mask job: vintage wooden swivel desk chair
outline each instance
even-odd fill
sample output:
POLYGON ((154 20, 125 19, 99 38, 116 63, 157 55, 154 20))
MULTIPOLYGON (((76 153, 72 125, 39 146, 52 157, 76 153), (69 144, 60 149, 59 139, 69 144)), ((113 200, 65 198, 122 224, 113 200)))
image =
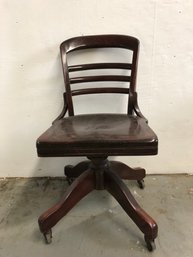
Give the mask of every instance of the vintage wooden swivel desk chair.
POLYGON ((62 112, 49 129, 38 138, 37 143, 38 156, 45 157, 85 156, 90 160, 81 162, 74 167, 69 165, 65 167, 65 174, 72 183, 66 191, 62 200, 42 214, 39 218, 39 226, 41 231, 44 235, 47 242, 51 242, 51 228, 64 216, 85 196, 93 190, 101 190, 106 189, 118 202, 143 233, 149 251, 152 251, 154 247, 154 240, 157 236, 158 227, 156 223, 137 203, 122 179, 136 180, 141 188, 143 188, 143 179, 145 176, 145 170, 141 168, 137 168, 133 169, 122 163, 117 161, 108 161, 108 156, 129 156, 156 155, 158 147, 158 138, 148 125, 146 119, 142 114, 137 104, 136 82, 137 66, 139 43, 138 39, 129 36, 121 35, 99 35, 97 36, 84 36, 72 38, 63 42, 60 46, 66 92, 64 94, 64 106, 62 112), (87 94, 102 94, 113 93, 128 94, 128 107, 127 114, 94 114, 74 115, 74 111, 72 97, 87 94), (98 50, 102 48, 120 48, 132 51, 132 59, 131 63, 98 63, 75 65, 68 65, 67 58, 69 52, 90 48, 98 50), (70 74, 76 71, 83 71, 92 69, 114 69, 112 70, 122 69, 130 71, 130 76, 122 75, 110 75, 70 77, 70 74), (78 83, 91 83, 99 81, 128 82, 128 88, 114 87, 94 87, 75 90, 71 90, 71 85, 78 83), (69 116, 65 117, 67 110, 69 116))

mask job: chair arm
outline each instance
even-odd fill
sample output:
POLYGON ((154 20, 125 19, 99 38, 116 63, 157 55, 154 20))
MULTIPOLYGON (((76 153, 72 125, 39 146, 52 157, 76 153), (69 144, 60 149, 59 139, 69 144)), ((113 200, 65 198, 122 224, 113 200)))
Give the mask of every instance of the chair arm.
POLYGON ((137 97, 137 92, 134 92, 133 95, 133 109, 137 116, 141 117, 141 118, 145 119, 146 123, 148 123, 148 122, 147 118, 143 115, 139 107, 137 97))
POLYGON ((58 117, 51 123, 53 124, 58 120, 62 119, 65 115, 68 109, 68 107, 66 103, 66 99, 65 101, 66 97, 66 93, 63 94, 64 102, 63 109, 62 110, 58 117))

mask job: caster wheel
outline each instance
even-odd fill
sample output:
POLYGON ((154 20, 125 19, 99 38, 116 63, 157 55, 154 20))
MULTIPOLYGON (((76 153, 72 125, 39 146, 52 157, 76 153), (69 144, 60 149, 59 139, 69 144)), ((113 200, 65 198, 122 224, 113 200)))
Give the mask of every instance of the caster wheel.
POLYGON ((46 244, 51 244, 52 240, 52 230, 51 229, 45 233, 44 232, 44 236, 46 244))
POLYGON ((154 251, 156 247, 155 244, 154 240, 149 240, 145 238, 147 248, 150 252, 154 251))
POLYGON ((139 186, 140 189, 144 189, 145 187, 145 185, 144 180, 138 180, 137 182, 139 186))
POLYGON ((74 180, 73 176, 72 178, 71 176, 71 172, 74 167, 72 165, 68 165, 64 167, 64 174, 66 177, 68 184, 71 185, 74 180))
POLYGON ((72 165, 68 165, 64 167, 64 176, 65 174, 68 178, 70 175, 71 170, 74 168, 72 165))
POLYGON ((72 177, 68 177, 66 178, 69 185, 73 184, 71 183, 76 179, 72 177))

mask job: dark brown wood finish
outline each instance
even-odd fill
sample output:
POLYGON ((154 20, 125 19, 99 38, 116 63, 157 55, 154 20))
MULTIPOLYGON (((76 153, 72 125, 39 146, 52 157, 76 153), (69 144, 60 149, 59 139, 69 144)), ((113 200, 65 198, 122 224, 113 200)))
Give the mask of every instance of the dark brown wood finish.
POLYGON ((91 64, 84 64, 68 66, 68 71, 71 72, 86 70, 99 69, 123 69, 130 70, 132 69, 132 65, 127 63, 95 63, 91 64))
POLYGON ((71 210, 77 202, 78 202, 85 196, 93 190, 95 189, 94 177, 94 173, 90 170, 87 170, 81 174, 73 183, 68 189, 65 193, 61 201, 60 201, 55 205, 51 208, 49 209, 39 217, 39 224, 40 230, 44 233, 48 234, 47 233, 57 222, 71 210))
POLYGON ((64 106, 60 115, 56 118, 51 127, 40 136, 37 141, 37 148, 38 156, 43 157, 85 156, 90 160, 81 162, 75 166, 67 165, 64 172, 70 185, 61 201, 48 210, 39 217, 39 226, 41 231, 44 235, 47 242, 51 242, 51 228, 64 216, 73 208, 75 204, 94 189, 99 190, 106 189, 119 203, 128 215, 135 223, 143 233, 148 248, 151 252, 154 247, 154 240, 157 236, 158 228, 156 223, 138 204, 127 187, 121 179, 136 180, 140 188, 144 188, 143 180, 145 176, 145 170, 142 168, 131 168, 125 164, 117 161, 108 161, 108 156, 133 155, 153 155, 157 154, 158 146, 158 140, 156 135, 147 123, 147 119, 143 115, 140 110, 138 105, 136 87, 136 82, 138 55, 139 41, 135 38, 129 36, 119 35, 99 35, 97 36, 87 36, 72 38, 63 42, 60 47, 61 53, 65 87, 66 91, 63 96, 64 98, 64 106), (90 94, 108 94, 107 93, 128 94, 128 109, 127 114, 95 114, 75 115, 72 98, 76 96, 90 94), (133 52, 131 63, 122 63, 118 62, 110 63, 96 63, 72 65, 68 66, 67 57, 69 52, 80 50, 94 48, 108 48, 123 48, 133 52), (85 71, 85 70, 111 69, 115 72, 117 69, 130 70, 130 75, 100 75, 71 77, 69 73, 85 71), (128 88, 114 87, 92 87, 92 82, 99 81, 117 81, 120 86, 120 82, 128 82, 128 88), (86 82, 91 84, 91 88, 77 89, 71 89, 71 85, 86 82), (65 117, 68 110, 69 117, 65 117))
MULTIPOLYGON (((71 88, 71 84, 87 82, 102 81, 121 81, 128 82, 128 88, 130 88, 131 93, 135 93, 136 83, 137 67, 138 59, 138 55, 139 43, 138 39, 129 36, 121 35, 97 35, 99 36, 94 36, 78 37, 67 40, 62 43, 60 47, 64 77, 64 81, 66 89, 66 100, 68 107, 68 111, 70 116, 74 116, 74 110, 73 106, 71 88), (68 53, 73 51, 87 49, 91 48, 121 48, 129 50, 133 52, 132 63, 110 63, 84 64, 68 66, 67 57, 68 53), (91 69, 124 69, 131 70, 131 76, 122 76, 115 75, 109 76, 90 76, 70 78, 69 73, 70 72, 86 70, 90 70, 91 69)), ((131 96, 129 96, 128 111, 131 115, 132 113, 134 101, 131 96)))

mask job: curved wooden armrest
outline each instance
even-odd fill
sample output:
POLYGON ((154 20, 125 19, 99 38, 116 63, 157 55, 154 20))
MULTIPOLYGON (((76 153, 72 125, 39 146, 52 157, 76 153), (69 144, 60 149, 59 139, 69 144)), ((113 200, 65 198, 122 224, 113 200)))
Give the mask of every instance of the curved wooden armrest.
POLYGON ((134 111, 136 114, 138 116, 144 119, 145 119, 146 123, 148 123, 148 122, 147 118, 143 115, 139 107, 137 97, 137 92, 134 92, 133 95, 133 107, 134 111))
POLYGON ((51 123, 53 124, 58 120, 62 119, 65 115, 68 109, 68 107, 66 103, 66 93, 63 94, 64 102, 63 109, 62 110, 58 117, 51 123))

